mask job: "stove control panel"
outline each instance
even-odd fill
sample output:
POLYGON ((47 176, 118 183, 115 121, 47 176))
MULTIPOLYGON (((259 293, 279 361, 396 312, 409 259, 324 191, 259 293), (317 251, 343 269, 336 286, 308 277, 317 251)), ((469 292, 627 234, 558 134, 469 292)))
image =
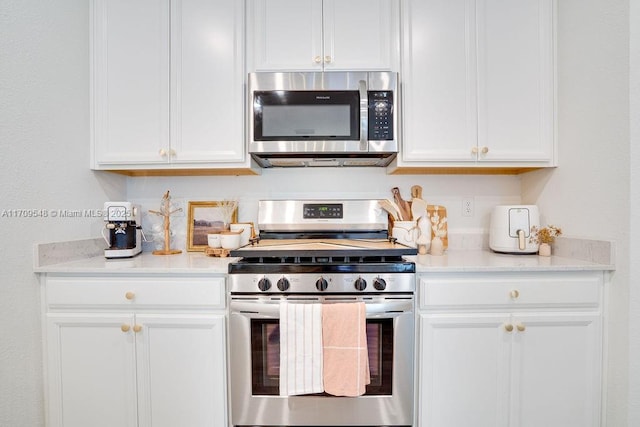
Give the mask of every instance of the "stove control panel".
POLYGON ((325 218, 339 219, 344 217, 343 207, 343 203, 305 203, 303 206, 303 218, 306 219, 327 219, 325 218))
POLYGON ((411 273, 339 273, 331 274, 305 273, 281 274, 233 274, 229 276, 229 286, 230 292, 263 294, 298 293, 304 294, 319 293, 349 293, 353 294, 364 293, 415 292, 415 275, 411 273))

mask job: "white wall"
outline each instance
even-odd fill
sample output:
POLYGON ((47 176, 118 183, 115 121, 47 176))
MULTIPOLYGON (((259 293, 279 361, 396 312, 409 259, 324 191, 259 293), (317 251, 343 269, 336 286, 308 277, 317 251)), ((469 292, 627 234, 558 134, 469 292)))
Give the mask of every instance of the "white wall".
MULTIPOLYGON (((558 5, 558 131, 560 167, 555 170, 530 173, 523 176, 523 202, 538 204, 546 222, 561 226, 567 236, 612 240, 616 242, 616 270, 610 290, 609 355, 609 378, 607 408, 608 425, 618 427, 627 426, 628 368, 629 309, 628 302, 630 290, 629 267, 629 175, 630 171, 629 150, 629 0, 559 0, 558 5)), ((628 425, 640 425, 640 420, 628 425)))
POLYGON ((629 409, 628 426, 635 426, 640 425, 640 329, 636 326, 640 325, 640 262, 640 220, 640 1, 630 1, 630 122, 630 163, 631 174, 630 185, 630 207, 631 211, 629 236, 631 244, 628 259, 630 266, 630 276, 629 339, 629 409))
POLYGON ((0 426, 15 427, 34 427, 44 425, 39 288, 36 276, 32 271, 33 243, 80 239, 98 235, 99 226, 93 218, 11 218, 11 210, 33 209, 44 210, 100 208, 105 199, 124 197, 126 181, 120 177, 96 175, 89 170, 88 144, 89 78, 88 4, 86 0, 47 1, 43 0, 1 0, 0 5, 0 226, 2 233, 0 280, 0 426))

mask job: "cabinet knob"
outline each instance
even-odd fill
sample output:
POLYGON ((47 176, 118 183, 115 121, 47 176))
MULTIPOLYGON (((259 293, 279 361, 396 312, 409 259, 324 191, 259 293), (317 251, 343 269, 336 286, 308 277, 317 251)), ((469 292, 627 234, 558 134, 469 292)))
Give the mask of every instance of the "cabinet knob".
POLYGON ((158 152, 161 157, 166 157, 167 155, 167 151, 164 149, 160 149, 159 152, 158 152))
POLYGON ((487 154, 489 152, 489 148, 485 146, 486 147, 482 147, 481 152, 483 154, 487 154))
POLYGON ((327 63, 331 63, 332 61, 332 60, 331 56, 327 55, 328 56, 325 56, 324 62, 327 63))
POLYGON ((133 331, 136 333, 138 333, 142 330, 142 326, 137 324, 135 326, 134 324, 133 331))
POLYGON ((129 292, 126 292, 125 297, 127 300, 133 300, 135 297, 135 293, 131 291, 127 291, 129 292))
POLYGON ((473 148, 472 146, 471 152, 473 155, 477 155, 478 151, 478 148, 474 146, 473 148))
POLYGON ((524 332, 526 328, 522 323, 518 323, 516 327, 519 332, 524 332))
POLYGON ((130 325, 126 324, 122 324, 120 330, 121 328, 121 331, 126 333, 127 332, 130 330, 130 325))
POLYGON ((313 58, 313 62, 317 64, 320 64, 322 62, 322 58, 320 56, 316 56, 313 58))
POLYGON ((169 151, 169 155, 172 157, 175 157, 176 155, 176 151, 174 149, 170 149, 169 151))
POLYGON ((519 296, 519 291, 514 289, 510 291, 510 295, 511 299, 517 299, 519 296))
POLYGON ((510 332, 514 331, 512 330, 514 329, 512 324, 505 324, 504 327, 505 331, 510 332))

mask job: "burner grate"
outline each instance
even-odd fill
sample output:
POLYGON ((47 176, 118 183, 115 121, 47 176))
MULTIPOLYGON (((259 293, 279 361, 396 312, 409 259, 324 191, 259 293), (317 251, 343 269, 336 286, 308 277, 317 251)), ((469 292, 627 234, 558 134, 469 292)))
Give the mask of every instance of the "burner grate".
POLYGON ((242 273, 246 274, 289 273, 355 273, 359 272, 382 273, 415 273, 415 264, 397 256, 355 257, 339 256, 341 257, 331 256, 299 257, 260 257, 244 258, 236 262, 230 263, 228 272, 237 274, 242 273))
POLYGON ((347 265, 356 264, 371 264, 390 263, 403 262, 402 256, 287 256, 283 257, 265 256, 261 257, 250 257, 241 259, 238 263, 249 264, 303 264, 307 265, 320 264, 343 264, 347 265))

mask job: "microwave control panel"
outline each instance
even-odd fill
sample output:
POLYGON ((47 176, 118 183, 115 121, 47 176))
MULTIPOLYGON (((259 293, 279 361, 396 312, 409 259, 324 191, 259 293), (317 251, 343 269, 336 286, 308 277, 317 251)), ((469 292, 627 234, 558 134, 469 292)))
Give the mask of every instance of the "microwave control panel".
POLYGON ((393 91, 368 91, 368 140, 394 140, 393 129, 393 91))

